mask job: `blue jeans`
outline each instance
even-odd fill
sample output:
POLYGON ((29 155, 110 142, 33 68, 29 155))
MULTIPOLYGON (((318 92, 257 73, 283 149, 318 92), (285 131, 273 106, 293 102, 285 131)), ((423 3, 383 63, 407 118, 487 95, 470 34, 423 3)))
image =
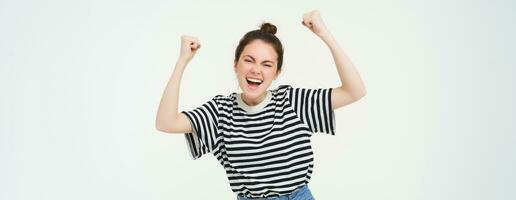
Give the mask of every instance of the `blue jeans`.
POLYGON ((310 189, 309 189, 307 184, 305 184, 305 185, 297 189, 293 192, 291 194, 283 195, 275 197, 261 198, 250 198, 238 195, 237 196, 237 200, 315 200, 315 199, 312 195, 310 189))

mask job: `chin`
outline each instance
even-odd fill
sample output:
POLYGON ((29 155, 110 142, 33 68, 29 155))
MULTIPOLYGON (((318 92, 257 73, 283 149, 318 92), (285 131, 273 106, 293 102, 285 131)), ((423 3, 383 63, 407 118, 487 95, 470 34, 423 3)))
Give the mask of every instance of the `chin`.
POLYGON ((244 93, 248 96, 251 97, 255 98, 253 97, 257 97, 263 92, 259 89, 260 90, 251 90, 247 89, 242 92, 244 93))
POLYGON ((269 86, 264 83, 263 83, 256 88, 254 90, 248 87, 250 86, 246 83, 244 83, 243 88, 242 86, 240 87, 245 89, 243 89, 243 93, 244 93, 249 97, 255 98, 260 97, 267 89, 268 87, 269 86))

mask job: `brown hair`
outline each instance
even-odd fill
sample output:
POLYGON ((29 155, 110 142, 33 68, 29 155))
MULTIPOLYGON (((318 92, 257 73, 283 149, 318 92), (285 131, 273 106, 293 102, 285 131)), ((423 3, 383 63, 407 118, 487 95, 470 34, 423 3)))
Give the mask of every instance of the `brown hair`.
POLYGON ((283 47, 280 40, 274 35, 277 31, 276 26, 270 23, 265 22, 261 24, 260 29, 253 30, 246 33, 241 39, 236 49, 235 54, 235 62, 237 62, 245 46, 254 40, 259 39, 267 43, 271 44, 276 52, 278 57, 277 62, 278 71, 281 70, 283 59, 283 47))

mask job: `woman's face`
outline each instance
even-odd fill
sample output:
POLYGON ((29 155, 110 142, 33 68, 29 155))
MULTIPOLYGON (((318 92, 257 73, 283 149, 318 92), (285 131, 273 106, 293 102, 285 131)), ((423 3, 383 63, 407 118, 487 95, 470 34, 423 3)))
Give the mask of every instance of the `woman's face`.
POLYGON ((235 63, 235 71, 240 85, 246 98, 251 99, 260 99, 260 97, 264 97, 265 93, 272 82, 272 81, 276 79, 280 73, 277 66, 277 58, 278 56, 271 44, 266 43, 259 39, 256 39, 245 46, 239 58, 235 63))

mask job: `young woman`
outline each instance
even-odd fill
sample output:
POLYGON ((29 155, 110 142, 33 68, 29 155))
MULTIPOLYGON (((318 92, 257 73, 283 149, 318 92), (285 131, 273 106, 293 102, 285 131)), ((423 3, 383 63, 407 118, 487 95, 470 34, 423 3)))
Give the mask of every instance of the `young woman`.
POLYGON ((313 164, 313 155, 310 143, 310 137, 317 132, 335 135, 335 125, 334 110, 358 100, 366 94, 365 87, 356 69, 326 27, 318 11, 312 11, 303 15, 302 24, 323 40, 330 49, 335 62, 341 83, 339 87, 311 89, 293 87, 289 85, 282 85, 268 91, 271 82, 277 78, 281 72, 283 59, 283 48, 281 42, 275 35, 276 27, 269 23, 262 24, 260 28, 246 33, 240 41, 235 51, 234 68, 242 93, 232 93, 228 95, 217 95, 201 106, 193 110, 178 112, 178 100, 181 76, 186 66, 201 46, 197 38, 189 36, 182 36, 180 55, 170 79, 163 94, 157 115, 156 128, 161 131, 169 133, 184 133, 192 159, 197 159, 209 152, 215 156, 226 171, 231 188, 239 200, 256 199, 314 199, 307 185, 312 175, 313 164))

